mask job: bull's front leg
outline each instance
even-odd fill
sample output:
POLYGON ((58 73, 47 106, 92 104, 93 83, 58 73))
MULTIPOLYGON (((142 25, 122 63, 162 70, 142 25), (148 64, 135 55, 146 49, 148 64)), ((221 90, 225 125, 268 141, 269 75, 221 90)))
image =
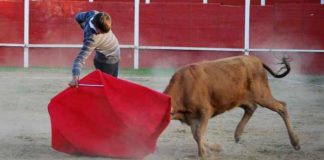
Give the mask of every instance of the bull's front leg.
POLYGON ((191 128, 193 136, 196 141, 198 146, 198 150, 199 156, 204 158, 207 157, 208 153, 205 147, 204 142, 204 134, 206 130, 209 118, 209 116, 205 114, 200 114, 202 115, 198 118, 193 120, 191 124, 191 128))

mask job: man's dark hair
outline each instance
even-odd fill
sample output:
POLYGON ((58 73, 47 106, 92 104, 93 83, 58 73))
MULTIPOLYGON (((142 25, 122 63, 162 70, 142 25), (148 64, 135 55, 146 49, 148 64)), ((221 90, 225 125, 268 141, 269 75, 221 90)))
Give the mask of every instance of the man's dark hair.
POLYGON ((111 21, 111 18, 109 14, 108 16, 108 14, 104 12, 99 12, 101 13, 97 13, 94 17, 92 21, 92 22, 97 28, 101 30, 101 32, 105 33, 109 32, 111 26, 106 22, 111 21))

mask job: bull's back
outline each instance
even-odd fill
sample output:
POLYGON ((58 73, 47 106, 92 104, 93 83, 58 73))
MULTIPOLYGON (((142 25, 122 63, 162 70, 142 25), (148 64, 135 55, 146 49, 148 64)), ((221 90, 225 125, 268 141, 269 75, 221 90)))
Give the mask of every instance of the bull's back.
POLYGON ((219 114, 231 109, 238 105, 246 103, 253 97, 253 91, 255 88, 255 82, 259 81, 258 79, 262 78, 266 75, 262 66, 262 62, 257 58, 253 56, 240 56, 236 57, 232 57, 214 61, 208 62, 202 65, 205 69, 206 73, 209 77, 209 81, 205 81, 208 85, 209 91, 210 101, 213 106, 215 110, 215 115, 219 114))
POLYGON ((253 88, 252 83, 257 76, 265 73, 262 67, 262 63, 258 58, 251 56, 237 56, 213 61, 209 61, 191 64, 180 69, 174 74, 165 92, 172 97, 172 105, 176 111, 177 109, 184 110, 196 110, 207 105, 213 107, 215 114, 219 114, 234 107, 248 99, 249 93, 253 88), (192 108, 193 106, 197 106, 197 108, 192 108))

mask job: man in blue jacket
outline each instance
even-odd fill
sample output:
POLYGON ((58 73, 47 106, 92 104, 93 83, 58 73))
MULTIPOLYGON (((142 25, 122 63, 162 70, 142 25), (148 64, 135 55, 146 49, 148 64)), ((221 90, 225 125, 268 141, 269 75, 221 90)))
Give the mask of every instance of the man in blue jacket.
POLYGON ((115 77, 119 76, 118 75, 118 69, 120 57, 120 49, 118 40, 114 34, 111 29, 112 21, 111 16, 104 12, 92 11, 87 12, 81 12, 76 15, 75 19, 84 31, 84 36, 83 45, 80 51, 75 59, 73 63, 72 72, 73 76, 72 80, 68 85, 77 87, 79 78, 82 68, 85 63, 85 61, 93 51, 95 51, 94 62, 94 67, 102 71, 115 77))

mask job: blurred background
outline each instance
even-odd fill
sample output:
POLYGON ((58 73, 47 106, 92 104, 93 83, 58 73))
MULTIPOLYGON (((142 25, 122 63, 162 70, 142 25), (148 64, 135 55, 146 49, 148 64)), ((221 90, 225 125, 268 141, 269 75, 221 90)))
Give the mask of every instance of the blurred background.
MULTIPOLYGON (((210 60, 247 53, 258 56, 264 60, 266 64, 275 66, 279 58, 283 56, 292 56, 292 72, 304 74, 324 74, 324 0, 250 0, 249 33, 245 29, 245 0, 140 0, 140 2, 131 0, 30 0, 26 4, 26 0, 0 0, 0 67, 71 67, 73 59, 79 51, 83 38, 83 33, 74 19, 76 12, 94 10, 107 12, 112 16, 113 24, 113 30, 122 46, 121 55, 122 53, 121 68, 176 68, 183 65, 204 60, 210 60), (136 23, 135 14, 139 16, 138 23, 136 23), (138 26, 138 37, 134 32, 138 26), (24 30, 29 34, 24 35, 24 30)), ((92 67, 92 57, 86 62, 86 67, 92 67)))

